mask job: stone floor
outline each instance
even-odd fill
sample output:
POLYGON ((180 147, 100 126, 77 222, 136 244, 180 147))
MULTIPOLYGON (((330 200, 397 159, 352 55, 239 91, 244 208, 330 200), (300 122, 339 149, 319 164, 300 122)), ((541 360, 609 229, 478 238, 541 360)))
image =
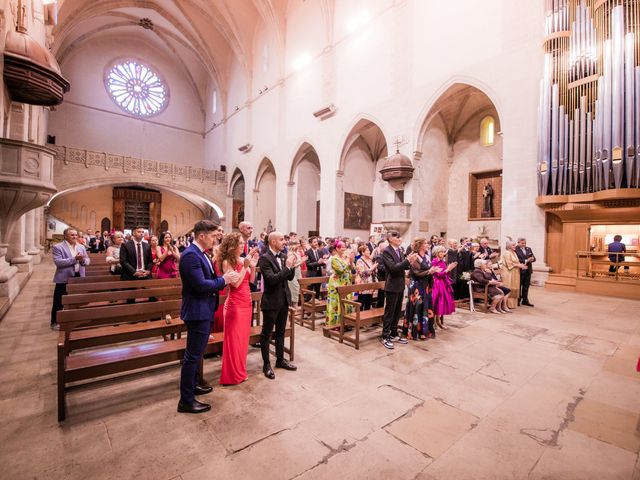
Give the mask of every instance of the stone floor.
MULTIPOLYGON (((334 479, 640 479, 640 374, 634 371, 640 351, 640 302, 533 289, 534 309, 523 307, 515 314, 498 316, 460 312, 448 318, 450 329, 434 340, 413 343, 388 352, 375 339, 366 343, 360 351, 322 337, 321 332, 297 327, 296 352, 297 372, 276 371, 277 379, 271 382, 261 375, 259 352, 251 348, 248 361, 250 380, 238 387, 217 387, 207 398, 215 406, 209 414, 192 416, 176 413, 179 371, 176 365, 74 389, 68 395, 68 420, 60 427, 56 421, 56 334, 47 327, 53 286, 51 262, 37 266, 31 280, 0 325, 0 479, 101 479, 105 478, 183 479, 334 479)), ((206 360, 206 377, 217 382, 220 366, 219 359, 206 360)))

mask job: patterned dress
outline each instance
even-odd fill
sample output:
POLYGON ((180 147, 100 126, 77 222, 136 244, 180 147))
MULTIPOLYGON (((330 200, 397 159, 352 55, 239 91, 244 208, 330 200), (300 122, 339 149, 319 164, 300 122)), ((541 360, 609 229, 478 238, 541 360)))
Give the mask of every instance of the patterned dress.
MULTIPOLYGON (((332 273, 329 279, 327 289, 326 326, 335 326, 339 324, 340 314, 340 307, 339 296, 337 290, 337 286, 345 286, 351 284, 351 269, 350 265, 347 261, 343 260, 336 255, 331 258, 331 265, 332 273)), ((346 298, 353 301, 353 294, 349 294, 346 298)), ((350 308, 347 313, 351 312, 350 308)))
POLYGON ((430 284, 432 281, 432 276, 428 272, 431 267, 431 262, 426 254, 421 260, 418 256, 418 259, 411 267, 409 274, 410 278, 410 282, 408 290, 408 299, 406 308, 405 323, 403 330, 404 336, 408 337, 410 332, 410 337, 415 340, 427 336, 429 331, 433 332, 433 323, 434 315, 432 305, 432 296, 430 284))

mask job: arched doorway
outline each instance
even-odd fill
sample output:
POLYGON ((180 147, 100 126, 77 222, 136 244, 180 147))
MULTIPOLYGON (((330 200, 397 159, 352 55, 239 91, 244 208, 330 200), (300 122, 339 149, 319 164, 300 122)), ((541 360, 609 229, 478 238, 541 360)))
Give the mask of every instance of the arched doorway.
POLYGON ((319 230, 320 204, 320 180, 321 168, 319 159, 316 151, 310 144, 305 142, 301 145, 293 159, 289 180, 289 184, 291 188, 290 211, 290 221, 291 229, 304 236, 317 235, 319 230))
POLYGON ((104 231, 110 232, 111 230, 111 222, 109 218, 105 217, 101 219, 101 232, 106 232, 104 231))
POLYGON ((245 179, 240 169, 236 168, 231 178, 230 185, 230 191, 232 198, 232 228, 237 229, 240 222, 244 221, 245 217, 245 179))
POLYGON ((498 113, 493 101, 480 89, 466 83, 454 83, 432 105, 423 121, 418 140, 418 150, 422 152, 422 160, 416 164, 416 191, 413 195, 420 208, 414 210, 414 223, 428 224, 428 234, 445 235, 450 238, 487 236, 492 239, 501 240, 500 222, 502 207, 502 138, 498 113), (482 191, 494 191, 491 200, 491 212, 484 212, 486 201, 482 191))
POLYGON ((365 241, 369 234, 371 222, 382 219, 382 203, 393 201, 393 193, 387 184, 381 180, 378 171, 382 164, 379 160, 383 159, 389 154, 386 139, 380 127, 374 122, 367 119, 361 119, 356 123, 347 136, 341 154, 337 180, 337 226, 336 231, 340 234, 353 238, 359 237, 365 241))
POLYGON ((270 226, 274 229, 278 228, 276 222, 276 174, 275 169, 271 161, 265 157, 260 164, 257 171, 255 186, 254 228, 257 235, 270 226))

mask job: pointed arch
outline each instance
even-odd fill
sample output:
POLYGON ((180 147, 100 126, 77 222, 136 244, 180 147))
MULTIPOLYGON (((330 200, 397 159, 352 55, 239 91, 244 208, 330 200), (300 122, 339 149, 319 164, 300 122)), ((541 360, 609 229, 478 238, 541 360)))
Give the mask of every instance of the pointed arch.
POLYGON ((350 149, 359 142, 363 143, 372 161, 375 163, 379 158, 388 154, 388 140, 377 120, 363 114, 354 122, 343 140, 339 160, 337 171, 339 174, 344 172, 345 160, 350 149))
MULTIPOLYGON (((423 144, 425 134, 429 124, 438 112, 437 104, 451 95, 457 89, 468 87, 477 90, 487 98, 491 104, 497 115, 496 122, 496 128, 499 132, 501 128, 502 109, 496 95, 488 85, 481 81, 472 77, 458 75, 450 78, 429 98, 418 117, 418 121, 414 126, 414 135, 411 137, 415 139, 414 151, 420 152, 423 144)), ((464 126, 460 126, 459 130, 464 126)))
POLYGON ((254 187, 254 191, 259 191, 260 182, 266 173, 271 173, 277 177, 275 169, 270 159, 264 156, 257 170, 254 187))
POLYGON ((321 172, 321 166, 318 155, 314 147, 305 140, 297 149, 292 161, 289 174, 289 182, 290 184, 294 182, 294 177, 299 165, 304 161, 308 161, 316 167, 319 172, 321 172))

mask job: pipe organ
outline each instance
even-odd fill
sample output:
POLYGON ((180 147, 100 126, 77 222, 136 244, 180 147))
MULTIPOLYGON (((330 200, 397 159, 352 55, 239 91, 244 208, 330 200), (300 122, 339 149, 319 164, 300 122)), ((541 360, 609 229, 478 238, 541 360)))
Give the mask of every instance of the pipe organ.
POLYGON ((540 84, 538 151, 538 194, 542 196, 580 194, 609 189, 640 188, 640 0, 546 0, 546 10, 543 77, 540 84))

